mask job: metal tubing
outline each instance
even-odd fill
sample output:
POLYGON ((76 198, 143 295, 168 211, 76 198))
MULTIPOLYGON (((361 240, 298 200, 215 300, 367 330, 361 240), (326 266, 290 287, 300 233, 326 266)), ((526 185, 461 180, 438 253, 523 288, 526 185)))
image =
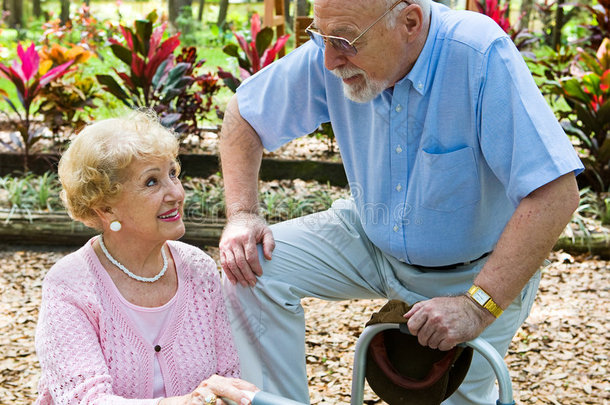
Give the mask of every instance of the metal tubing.
POLYGON ((286 398, 277 395, 262 391, 258 391, 254 396, 252 400, 252 405, 304 405, 303 403, 299 402, 286 398))
POLYGON ((399 324, 393 323, 382 323, 367 326, 358 339, 356 345, 354 356, 354 361, 352 383, 352 395, 350 405, 362 405, 363 401, 366 364, 366 355, 368 347, 371 341, 376 334, 384 330, 395 329, 400 329, 399 324))
POLYGON ((491 344, 479 337, 475 338, 475 339, 465 343, 465 345, 472 347, 488 361, 496 376, 499 388, 499 405, 509 405, 514 404, 511 379, 507 366, 503 359, 491 344))
MULTIPOLYGON (((352 383, 352 394, 351 405, 361 405, 363 401, 366 364, 366 355, 368 347, 371 341, 376 334, 384 330, 395 329, 399 329, 404 333, 409 333, 406 324, 386 323, 381 323, 366 327, 360 336, 356 344, 354 360, 352 383)), ((475 338, 474 340, 461 344, 471 347, 482 355, 490 364, 495 374, 498 381, 499 391, 499 398, 496 405, 514 405, 512 386, 507 366, 503 359, 498 353, 493 346, 481 338, 475 338)))

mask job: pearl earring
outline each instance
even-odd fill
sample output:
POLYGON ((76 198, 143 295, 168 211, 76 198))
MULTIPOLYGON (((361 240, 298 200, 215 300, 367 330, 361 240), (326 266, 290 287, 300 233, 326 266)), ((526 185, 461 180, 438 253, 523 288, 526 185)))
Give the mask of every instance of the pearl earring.
POLYGON ((122 226, 120 222, 121 221, 115 220, 110 223, 110 229, 115 232, 117 232, 121 230, 122 226))

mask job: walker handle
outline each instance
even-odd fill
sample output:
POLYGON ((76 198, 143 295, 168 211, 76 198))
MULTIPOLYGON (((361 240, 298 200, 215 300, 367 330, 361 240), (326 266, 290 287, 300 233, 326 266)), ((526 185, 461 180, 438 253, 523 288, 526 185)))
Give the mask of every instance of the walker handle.
POLYGON ((304 405, 303 403, 299 402, 286 398, 277 395, 262 391, 258 391, 254 396, 252 400, 252 405, 304 405))
MULTIPOLYGON (((358 339, 355 350, 352 383, 352 392, 351 405, 362 405, 363 401, 366 364, 366 353, 369 345, 374 336, 383 330, 398 329, 403 333, 410 333, 406 324, 390 323, 380 323, 372 325, 366 327, 358 339)), ((507 366, 503 359, 498 353, 493 346, 481 338, 479 337, 460 345, 471 347, 482 355, 490 364, 495 374, 498 381, 499 391, 499 398, 496 405, 514 405, 511 381, 507 366)))

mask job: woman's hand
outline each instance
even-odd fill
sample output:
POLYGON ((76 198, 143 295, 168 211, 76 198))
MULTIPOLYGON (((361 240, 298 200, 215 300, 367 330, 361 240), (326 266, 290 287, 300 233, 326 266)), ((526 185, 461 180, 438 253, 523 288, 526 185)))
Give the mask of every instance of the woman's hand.
MULTIPOLYGON (((251 398, 243 391, 256 392, 260 390, 254 385, 241 379, 225 377, 214 375, 200 383, 200 384, 191 394, 180 397, 180 402, 167 402, 161 401, 160 405, 171 405, 175 404, 188 405, 222 405, 227 404, 219 398, 223 397, 233 401, 240 405, 247 405, 251 403, 251 398), (208 402, 215 398, 216 402, 208 402)), ((168 398, 170 401, 172 398, 168 398)))

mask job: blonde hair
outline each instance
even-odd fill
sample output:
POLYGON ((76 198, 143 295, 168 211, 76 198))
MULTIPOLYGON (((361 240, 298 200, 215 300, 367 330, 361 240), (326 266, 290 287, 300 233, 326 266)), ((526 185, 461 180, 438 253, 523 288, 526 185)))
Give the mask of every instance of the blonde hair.
POLYGON ((60 159, 58 171, 62 187, 61 198, 71 217, 93 228, 100 229, 101 225, 95 209, 103 209, 117 199, 121 192, 123 183, 126 179, 126 169, 134 159, 145 159, 164 158, 176 160, 178 154, 179 144, 175 134, 161 125, 155 113, 150 110, 139 110, 118 118, 102 120, 87 126, 80 132, 60 159))

